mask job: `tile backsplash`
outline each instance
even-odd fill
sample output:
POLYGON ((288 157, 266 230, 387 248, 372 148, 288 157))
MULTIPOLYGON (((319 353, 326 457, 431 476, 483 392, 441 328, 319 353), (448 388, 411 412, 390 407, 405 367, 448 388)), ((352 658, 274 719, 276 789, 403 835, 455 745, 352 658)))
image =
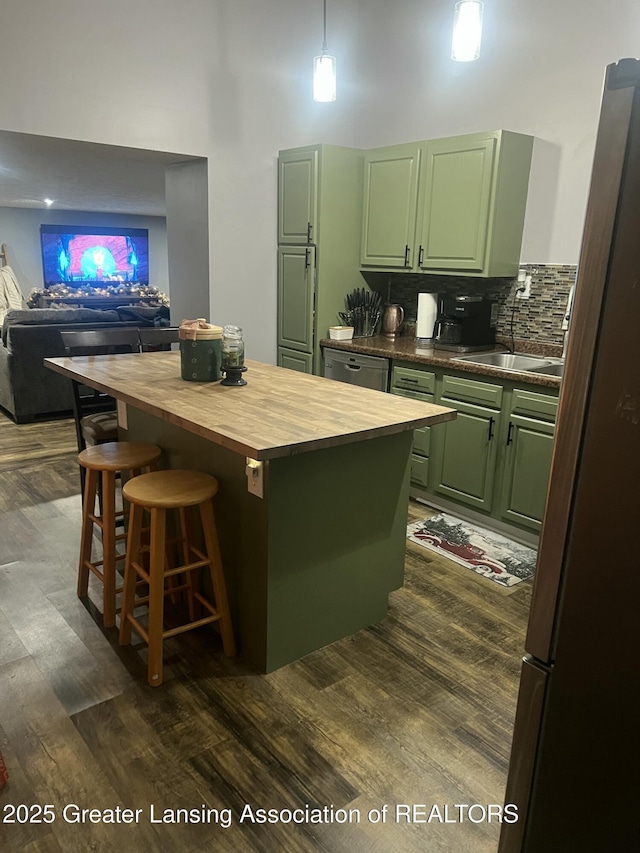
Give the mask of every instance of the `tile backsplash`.
POLYGON ((577 267, 573 265, 543 264, 523 264, 521 268, 532 276, 530 299, 515 299, 517 279, 483 279, 464 277, 377 272, 362 272, 363 276, 371 288, 381 293, 384 302, 399 303, 404 307, 406 320, 415 319, 417 311, 417 297, 419 292, 434 292, 452 294, 483 295, 498 302, 497 335, 545 343, 562 344, 564 333, 561 328, 570 288, 575 281, 577 267))

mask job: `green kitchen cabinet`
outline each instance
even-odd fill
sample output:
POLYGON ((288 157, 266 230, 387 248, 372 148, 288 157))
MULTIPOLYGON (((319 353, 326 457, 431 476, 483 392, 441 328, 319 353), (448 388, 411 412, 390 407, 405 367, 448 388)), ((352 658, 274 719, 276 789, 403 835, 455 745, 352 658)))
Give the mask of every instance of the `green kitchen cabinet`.
POLYGON ((370 151, 365 154, 365 183, 361 262, 364 268, 402 268, 410 271, 488 277, 516 275, 519 264, 533 140, 530 136, 500 130, 493 132, 432 140, 370 151))
POLYGON ((444 429, 436 431, 434 436, 436 457, 434 461, 435 492, 465 505, 488 512, 492 509, 498 443, 497 438, 501 417, 501 405, 503 390, 499 385, 445 375, 442 380, 442 387, 439 403, 456 408, 458 413, 456 420, 443 425, 444 429))
POLYGON ((278 347, 278 357, 277 362, 278 366, 309 374, 313 373, 313 364, 312 355, 309 353, 292 350, 287 349, 283 347, 278 347))
MULTIPOLYGON (((434 403, 435 381, 435 376, 433 372, 412 368, 395 366, 392 370, 390 392, 394 394, 430 403, 434 403)), ((431 427, 425 427, 414 430, 411 461, 410 466, 410 482, 414 485, 424 489, 428 488, 429 478, 429 461, 431 441, 431 427)))
POLYGON ((413 495, 455 513, 456 506, 476 512, 479 518, 494 519, 496 524, 532 534, 539 533, 545 507, 558 402, 557 392, 553 389, 494 377, 473 377, 454 369, 393 360, 391 386, 392 393, 456 408, 457 420, 414 432, 411 466, 411 486, 413 495))
POLYGON ((362 205, 362 152, 358 149, 321 144, 279 152, 278 165, 279 196, 278 201, 278 332, 279 362, 286 357, 291 367, 291 355, 280 353, 280 348, 305 353, 312 372, 322 375, 323 361, 319 340, 329 337, 328 328, 339 323, 338 312, 345 310, 345 295, 363 284, 359 268, 360 221, 362 205))
POLYGON ((318 211, 318 166, 319 152, 318 148, 310 149, 306 148, 286 153, 281 153, 279 158, 278 181, 278 244, 309 244, 315 242, 318 211))
POLYGON ((423 203, 420 208, 417 228, 419 249, 418 263, 422 270, 450 270, 479 273, 484 270, 492 193, 492 181, 496 156, 496 138, 492 137, 470 140, 466 138, 435 140, 425 145, 425 156, 421 177, 421 196, 423 203))
POLYGON ((545 508, 553 445, 558 400, 554 397, 524 390, 514 390, 508 415, 507 434, 504 443, 505 450, 501 489, 500 514, 504 520, 536 531, 540 530, 545 508))
POLYGON ((315 248, 311 246, 281 246, 278 250, 278 346, 313 353, 313 329, 315 286, 315 248))
POLYGON ((419 168, 421 148, 419 144, 409 144, 371 150, 364 153, 364 167, 361 265, 411 268, 413 260, 419 168))

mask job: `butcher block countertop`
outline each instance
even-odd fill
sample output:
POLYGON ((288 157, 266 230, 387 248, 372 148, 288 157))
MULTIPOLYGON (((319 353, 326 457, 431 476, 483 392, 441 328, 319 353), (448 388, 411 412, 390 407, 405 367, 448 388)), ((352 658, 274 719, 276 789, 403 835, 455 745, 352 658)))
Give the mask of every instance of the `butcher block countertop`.
POLYGON ((172 351, 129 354, 45 359, 45 364, 55 371, 106 393, 121 401, 242 455, 265 460, 393 434, 455 419, 455 410, 326 379, 254 361, 247 361, 246 387, 226 387, 217 382, 189 382, 180 377, 180 352, 172 351))

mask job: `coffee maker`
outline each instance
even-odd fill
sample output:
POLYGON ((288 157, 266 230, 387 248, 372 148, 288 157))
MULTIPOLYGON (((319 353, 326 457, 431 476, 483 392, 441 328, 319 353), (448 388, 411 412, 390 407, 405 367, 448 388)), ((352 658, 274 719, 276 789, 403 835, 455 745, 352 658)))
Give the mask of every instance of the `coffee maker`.
POLYGON ((434 330, 435 348, 459 352, 467 352, 489 348, 495 344, 495 329, 497 318, 498 302, 479 296, 468 296, 462 295, 454 296, 442 295, 439 302, 437 319, 434 330))

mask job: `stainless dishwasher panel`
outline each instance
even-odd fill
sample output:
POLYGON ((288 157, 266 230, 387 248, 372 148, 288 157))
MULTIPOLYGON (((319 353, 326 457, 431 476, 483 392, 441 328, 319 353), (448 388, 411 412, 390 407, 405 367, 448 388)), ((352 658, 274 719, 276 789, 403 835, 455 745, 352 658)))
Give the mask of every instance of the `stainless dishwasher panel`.
POLYGON ((324 376, 331 379, 386 392, 388 388, 389 370, 389 359, 324 348, 324 376))

